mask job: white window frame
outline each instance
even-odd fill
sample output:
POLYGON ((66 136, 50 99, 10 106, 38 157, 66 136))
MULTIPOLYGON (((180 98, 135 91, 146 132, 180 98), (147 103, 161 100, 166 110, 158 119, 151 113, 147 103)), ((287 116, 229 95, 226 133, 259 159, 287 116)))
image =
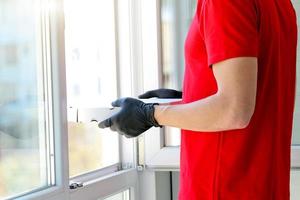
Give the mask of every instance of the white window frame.
MULTIPOLYGON (((52 73, 52 88, 54 128, 55 170, 55 175, 56 185, 40 191, 36 191, 17 198, 18 199, 24 199, 37 200, 41 199, 50 200, 75 200, 90 199, 92 200, 101 199, 130 189, 130 200, 139 200, 138 180, 139 182, 138 173, 136 169, 137 155, 136 151, 137 145, 136 139, 129 139, 119 136, 120 146, 120 163, 82 175, 75 177, 70 180, 69 175, 68 150, 67 118, 66 75, 64 36, 64 6, 62 1, 56 0, 48 0, 46 7, 47 13, 44 13, 49 21, 49 28, 50 32, 48 40, 50 44, 49 50, 51 55, 52 73), (83 182, 83 186, 73 190, 69 189, 70 182, 83 182)), ((135 39, 141 35, 136 22, 139 11, 139 0, 114 0, 115 4, 116 34, 117 45, 115 49, 119 49, 116 55, 119 96, 130 96, 138 94, 136 86, 140 71, 138 71, 141 60, 139 56, 135 57, 140 49, 140 40, 135 39), (131 83, 132 88, 127 88, 123 85, 128 85, 129 80, 131 83)))
POLYGON ((44 24, 48 27, 42 27, 50 31, 50 34, 46 34, 48 38, 44 38, 50 46, 45 48, 49 51, 47 55, 51 54, 50 60, 52 68, 52 85, 53 119, 54 142, 55 156, 55 175, 56 185, 40 191, 30 193, 26 195, 18 197, 17 199, 51 199, 55 200, 62 199, 68 199, 68 166, 68 151, 67 134, 67 130, 66 111, 67 107, 66 102, 65 78, 64 37, 62 33, 64 32, 64 25, 63 6, 61 1, 41 1, 41 17, 46 19, 47 22, 44 24), (49 9, 50 5, 52 9, 49 9))

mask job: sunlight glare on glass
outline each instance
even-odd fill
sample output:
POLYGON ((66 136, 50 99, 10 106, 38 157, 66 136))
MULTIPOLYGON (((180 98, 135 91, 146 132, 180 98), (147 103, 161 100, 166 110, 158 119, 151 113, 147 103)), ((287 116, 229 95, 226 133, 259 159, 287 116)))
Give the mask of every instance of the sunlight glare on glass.
POLYGON ((68 90, 68 104, 77 107, 86 107, 109 106, 111 101, 116 98, 116 78, 115 45, 115 41, 114 6, 113 1, 101 0, 71 0, 66 0, 65 4, 66 36, 66 56, 67 68, 68 90))

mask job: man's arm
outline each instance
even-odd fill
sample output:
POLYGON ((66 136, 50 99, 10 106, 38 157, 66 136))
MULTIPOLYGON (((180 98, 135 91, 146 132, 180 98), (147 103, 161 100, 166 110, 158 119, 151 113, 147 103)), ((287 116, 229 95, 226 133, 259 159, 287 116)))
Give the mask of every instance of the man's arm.
POLYGON ((257 87, 257 58, 251 57, 241 57, 226 60, 213 65, 213 72, 217 81, 218 89, 217 93, 204 99, 187 104, 177 105, 163 105, 155 106, 155 111, 154 115, 157 122, 161 125, 175 127, 188 130, 200 131, 204 131, 208 132, 213 131, 222 131, 236 129, 241 129, 247 127, 254 112, 257 87))

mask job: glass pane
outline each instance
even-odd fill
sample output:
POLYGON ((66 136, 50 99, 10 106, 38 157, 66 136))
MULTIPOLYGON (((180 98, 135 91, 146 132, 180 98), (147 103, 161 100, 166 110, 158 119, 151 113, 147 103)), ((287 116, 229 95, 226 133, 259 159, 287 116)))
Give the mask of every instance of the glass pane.
POLYGON ((69 127, 69 162, 70 166, 69 168, 71 177, 102 168, 115 164, 119 162, 119 152, 118 137, 117 133, 114 133, 107 130, 99 129, 96 123, 83 123, 69 122, 68 129, 69 127))
MULTIPOLYGON (((297 69, 297 87, 296 100, 295 111, 294 120, 293 139, 293 144, 297 144, 300 145, 300 53, 299 46, 298 44, 298 48, 297 69)), ((296 0, 293 0, 294 7, 297 13, 298 19, 298 39, 300 36, 300 30, 299 26, 300 20, 300 2, 296 0)))
MULTIPOLYGON (((163 72, 162 70, 163 80, 163 87, 167 88, 171 88, 181 90, 184 71, 184 43, 187 32, 191 21, 193 16, 196 5, 196 0, 188 0, 184 1, 180 0, 161 0, 161 14, 162 46, 163 72)), ((180 145, 180 130, 173 128, 165 127, 165 146, 175 146, 180 145)))
MULTIPOLYGON (((75 1, 69 0, 65 0, 65 21, 66 55, 67 73, 68 105, 74 109, 83 108, 109 107, 112 101, 117 98, 117 86, 116 63, 114 8, 114 1, 100 0, 79 0, 75 1)), ((69 147, 70 169, 70 176, 74 176, 114 164, 119 163, 119 153, 118 134, 105 130, 98 130, 96 123, 86 124, 78 124, 71 122, 69 124, 69 147)))
MULTIPOLYGON (((127 191, 125 191, 123 192, 112 196, 104 199, 105 200, 130 200, 130 193, 128 189, 127 191)), ((99 200, 101 200, 100 198, 99 200)))
POLYGON ((39 5, 37 0, 0 0, 0 59, 0 129, 0 199, 11 197, 54 184, 54 180, 50 173, 53 165, 53 149, 48 139, 51 134, 50 120, 46 118, 48 112, 46 102, 50 101, 44 98, 46 92, 44 89, 44 83, 43 66, 41 62, 41 54, 42 50, 40 40, 41 32, 39 5))

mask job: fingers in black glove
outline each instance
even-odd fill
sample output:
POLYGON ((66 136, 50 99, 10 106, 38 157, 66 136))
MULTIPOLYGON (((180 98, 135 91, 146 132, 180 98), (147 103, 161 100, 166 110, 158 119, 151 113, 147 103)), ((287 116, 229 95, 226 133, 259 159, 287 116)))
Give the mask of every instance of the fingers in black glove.
POLYGON ((110 118, 103 121, 98 124, 99 128, 105 128, 110 127, 111 130, 119 132, 120 134, 124 134, 127 137, 135 137, 139 135, 149 129, 153 126, 160 127, 160 126, 157 122, 154 117, 154 105, 158 104, 147 104, 139 100, 131 98, 124 98, 116 100, 112 104, 112 106, 117 107, 123 108, 116 114, 110 118))
POLYGON ((147 92, 143 94, 138 96, 141 99, 145 99, 154 97, 161 98, 182 98, 182 92, 180 91, 175 90, 171 89, 159 89, 155 90, 147 91, 147 92))

